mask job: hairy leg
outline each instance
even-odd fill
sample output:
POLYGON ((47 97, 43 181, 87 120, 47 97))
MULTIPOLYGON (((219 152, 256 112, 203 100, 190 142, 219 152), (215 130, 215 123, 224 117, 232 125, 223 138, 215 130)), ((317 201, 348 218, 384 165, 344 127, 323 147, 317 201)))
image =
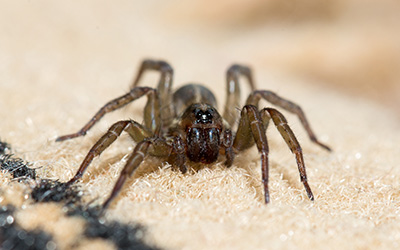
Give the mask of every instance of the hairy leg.
MULTIPOLYGON (((104 203, 103 205, 103 209, 106 209, 115 197, 118 195, 127 179, 131 176, 140 165, 143 161, 147 155, 157 156, 161 158, 167 158, 174 150, 174 146, 167 144, 165 138, 159 137, 155 137, 151 138, 147 138, 137 144, 133 152, 128 159, 116 182, 110 195, 104 203)), ((178 166, 179 168, 184 167, 182 166, 178 166)))
POLYGON ((62 141, 85 135, 89 129, 93 127, 105 114, 113 111, 122 107, 147 94, 153 92, 153 93, 157 90, 147 87, 135 87, 128 93, 109 102, 100 109, 83 128, 81 128, 78 132, 58 137, 55 141, 62 141))
POLYGON ((147 59, 143 61, 134 80, 131 88, 135 88, 139 83, 141 78, 145 71, 151 70, 155 70, 160 72, 160 77, 157 88, 160 99, 161 105, 161 119, 164 125, 167 126, 173 121, 174 111, 171 98, 172 94, 173 73, 173 69, 168 63, 164 61, 147 59))
POLYGON ((137 144, 133 152, 129 158, 128 158, 127 162, 124 167, 110 195, 104 203, 103 205, 103 209, 106 209, 114 198, 116 197, 121 190, 123 186, 126 181, 139 166, 142 162, 147 154, 148 149, 151 142, 147 140, 145 140, 137 144))
POLYGON ((185 145, 183 139, 179 136, 175 136, 173 140, 172 152, 169 156, 169 160, 175 168, 178 168, 182 173, 186 173, 187 171, 185 149, 185 145))
POLYGON ((311 141, 315 143, 325 149, 331 151, 330 147, 322 143, 318 140, 309 123, 305 115, 300 106, 292 102, 281 97, 270 91, 262 90, 256 90, 251 93, 247 99, 246 104, 250 104, 258 107, 258 104, 261 98, 265 99, 265 100, 286 110, 297 115, 306 131, 311 141))
POLYGON ((228 123, 232 128, 237 118, 237 111, 236 109, 240 107, 240 94, 239 77, 242 76, 246 77, 249 83, 252 92, 255 88, 250 68, 238 64, 234 64, 228 68, 226 75, 227 85, 227 94, 225 108, 223 115, 223 117, 228 123))
POLYGON ((224 164, 228 167, 229 167, 232 165, 234 158, 235 155, 233 149, 233 141, 232 132, 228 129, 223 132, 222 142, 221 144, 225 151, 225 154, 226 160, 224 164))
POLYGON ((290 127, 289 127, 285 118, 280 112, 275 109, 269 108, 265 108, 260 112, 264 113, 268 113, 272 119, 277 129, 283 138, 293 154, 295 154, 297 164, 300 175, 300 179, 304 186, 308 196, 310 200, 314 200, 313 194, 307 180, 306 170, 301 147, 293 132, 290 127))
POLYGON ((262 180, 264 188, 264 193, 265 203, 269 203, 270 199, 269 194, 268 182, 269 174, 269 165, 268 158, 269 150, 263 121, 261 117, 260 113, 256 107, 252 105, 246 105, 242 110, 236 135, 235 139, 233 143, 233 149, 237 151, 241 151, 246 149, 256 144, 258 150, 261 155, 262 180))
POLYGON ((116 140, 124 130, 130 134, 132 138, 140 139, 141 135, 149 135, 149 132, 147 131, 137 123, 133 121, 128 120, 124 121, 120 121, 112 125, 110 128, 92 147, 81 164, 80 167, 75 175, 67 184, 71 184, 75 182, 82 177, 83 174, 90 164, 94 158, 94 157, 98 156, 116 140))

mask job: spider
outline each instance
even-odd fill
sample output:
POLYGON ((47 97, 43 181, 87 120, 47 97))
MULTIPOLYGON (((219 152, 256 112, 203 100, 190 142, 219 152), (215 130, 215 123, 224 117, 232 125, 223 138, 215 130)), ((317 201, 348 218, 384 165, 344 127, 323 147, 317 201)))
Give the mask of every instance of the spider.
POLYGON ((148 155, 160 158, 168 162, 184 173, 187 171, 187 163, 191 162, 203 164, 209 164, 217 161, 219 155, 224 155, 226 168, 231 166, 237 154, 256 145, 261 157, 261 169, 265 203, 269 203, 268 175, 269 167, 268 158, 269 150, 266 135, 266 130, 271 119, 279 132, 296 158, 301 181, 310 200, 314 200, 313 194, 307 181, 306 170, 300 145, 285 118, 278 110, 269 107, 259 110, 258 105, 261 98, 298 116, 311 141, 329 151, 329 147, 318 141, 307 120, 301 108, 294 103, 279 96, 269 90, 256 90, 250 68, 246 66, 235 64, 228 68, 226 76, 227 84, 227 95, 224 112, 221 116, 216 108, 216 98, 210 90, 200 84, 186 84, 172 93, 173 69, 167 62, 159 60, 144 60, 141 65, 129 92, 105 104, 78 132, 58 137, 55 141, 62 141, 85 135, 104 115, 128 104, 143 96, 147 96, 147 102, 144 109, 144 120, 143 125, 133 120, 124 120, 114 123, 109 129, 92 147, 81 164, 76 174, 67 184, 72 184, 79 180, 94 158, 98 156, 118 138, 124 130, 137 144, 130 155, 110 195, 103 204, 103 208, 107 208, 120 191, 127 179, 140 165, 148 155), (154 70, 160 72, 160 77, 157 88, 137 86, 144 72, 154 70), (241 110, 238 124, 236 124, 238 113, 236 109, 240 106, 240 77, 246 78, 250 86, 251 92, 247 99, 246 103, 241 110), (231 130, 236 126, 236 134, 231 130))

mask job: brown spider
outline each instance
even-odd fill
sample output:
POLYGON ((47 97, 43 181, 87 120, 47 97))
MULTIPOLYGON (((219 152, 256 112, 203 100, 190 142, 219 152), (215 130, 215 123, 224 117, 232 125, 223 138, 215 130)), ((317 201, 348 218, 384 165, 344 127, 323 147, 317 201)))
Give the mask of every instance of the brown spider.
POLYGON ((185 85, 172 93, 171 89, 172 85, 173 70, 169 64, 163 61, 144 60, 130 91, 126 94, 111 101, 104 105, 82 129, 76 133, 59 137, 56 141, 62 141, 85 135, 87 131, 107 113, 116 110, 145 95, 148 99, 144 112, 144 125, 132 120, 119 121, 112 125, 109 129, 95 144, 88 153, 76 174, 68 183, 71 184, 80 179, 94 157, 98 156, 118 138, 123 131, 127 132, 137 144, 133 152, 129 157, 110 195, 103 205, 105 209, 119 192, 127 179, 136 170, 147 155, 158 157, 167 161, 185 173, 187 169, 186 161, 207 164, 217 161, 219 155, 225 155, 225 165, 230 168, 236 154, 249 148, 256 144, 261 157, 262 177, 264 188, 265 203, 269 203, 268 176, 268 144, 266 136, 266 129, 271 118, 278 130, 290 149, 295 155, 301 180, 310 199, 315 199, 308 184, 302 151, 299 143, 283 115, 275 109, 269 108, 258 109, 258 101, 262 98, 271 103, 297 115, 312 141, 327 150, 331 149, 317 140, 301 108, 297 105, 276 95, 272 92, 264 90, 256 90, 252 78, 251 70, 245 66, 234 64, 227 70, 227 96, 224 113, 220 115, 216 109, 216 100, 212 92, 204 86, 193 84, 185 85), (247 98, 246 105, 242 108, 239 122, 235 134, 231 130, 235 124, 238 115, 236 111, 240 104, 240 96, 239 79, 240 75, 248 79, 252 93, 247 98), (157 89, 137 86, 142 75, 147 70, 158 70, 161 74, 157 89))

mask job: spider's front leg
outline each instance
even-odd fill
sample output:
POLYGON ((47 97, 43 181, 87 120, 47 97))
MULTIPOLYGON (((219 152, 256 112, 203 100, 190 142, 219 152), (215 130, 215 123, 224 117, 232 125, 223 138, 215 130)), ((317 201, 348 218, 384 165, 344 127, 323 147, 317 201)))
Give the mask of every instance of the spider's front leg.
POLYGON ((173 164, 171 165, 179 169, 183 174, 187 172, 186 160, 185 149, 186 146, 181 136, 175 136, 173 139, 172 145, 172 149, 171 153, 168 158, 170 158, 167 160, 173 164))
POLYGON ((236 150, 241 151, 250 147, 255 143, 261 155, 262 179, 264 186, 265 203, 269 203, 269 187, 268 189, 269 167, 268 157, 269 151, 266 135, 266 127, 271 117, 275 125, 292 152, 295 154, 298 167, 300 174, 301 181, 303 184, 310 200, 314 200, 313 194, 307 180, 306 171, 301 147, 283 115, 275 109, 265 108, 260 113, 254 105, 246 105, 242 110, 239 125, 233 147, 236 150))
POLYGON ((235 155, 233 149, 233 140, 232 133, 230 129, 226 129, 223 133, 221 144, 224 149, 225 156, 226 160, 224 164, 228 167, 229 167, 232 165, 235 155))
POLYGON ((148 154, 160 157, 168 157, 174 149, 171 145, 167 144, 164 138, 160 137, 153 137, 151 138, 147 138, 137 144, 133 152, 128 159, 114 187, 110 195, 107 199, 103 204, 103 209, 106 209, 121 190, 126 181, 135 171, 140 165, 148 154))
MULTIPOLYGON (((121 121, 117 122, 111 126, 107 133, 102 136, 92 147, 81 164, 79 169, 76 174, 68 183, 71 184, 75 182, 82 177, 83 174, 94 158, 94 157, 98 156, 116 140, 120 135, 122 131, 126 131, 130 135, 134 141, 139 142, 143 141, 145 138, 152 137, 154 133, 158 131, 161 126, 160 120, 158 115, 160 111, 159 108, 159 101, 157 93, 155 89, 148 88, 150 92, 149 91, 148 100, 145 109, 145 126, 141 125, 136 122, 131 120, 121 121)), ((137 87, 133 90, 142 88, 137 87)))
POLYGON ((85 171, 96 156, 98 156, 116 140, 120 135, 122 131, 126 131, 134 140, 139 140, 143 138, 150 137, 152 133, 147 129, 141 125, 134 121, 128 120, 120 121, 112 125, 105 135, 103 135, 92 147, 81 164, 80 167, 73 178, 67 182, 69 184, 73 184, 82 177, 85 171))
POLYGON ((148 140, 144 140, 136 145, 135 149, 131 155, 128 159, 122 171, 119 176, 118 180, 114 186, 112 191, 110 195, 107 199, 103 204, 103 209, 107 208, 111 202, 117 195, 121 190, 123 186, 126 181, 139 166, 142 162, 147 154, 148 149, 151 142, 148 140))
POLYGON ((298 141, 293 132, 287 123, 287 121, 281 113, 275 109, 271 108, 265 108, 261 111, 263 115, 269 115, 272 119, 276 127, 290 149, 293 154, 295 154, 297 164, 300 175, 300 179, 303 184, 308 196, 310 200, 314 201, 314 196, 308 183, 307 178, 305 165, 303 156, 302 149, 298 141))
POLYGON ((292 102, 281 97, 270 91, 262 90, 254 90, 249 96, 246 102, 246 105, 253 105, 257 107, 260 100, 262 98, 269 102, 297 115, 302 125, 305 129, 311 141, 315 143, 325 149, 331 151, 330 147, 322 143, 318 140, 309 123, 303 111, 300 106, 292 102))
POLYGON ((149 93, 149 92, 153 92, 154 96, 155 90, 148 87, 135 87, 128 93, 109 102, 100 109, 83 128, 81 128, 78 132, 58 137, 55 141, 62 141, 85 135, 89 129, 93 127, 105 114, 113 111, 120 108, 149 93))
POLYGON ((270 199, 269 194, 268 182, 269 174, 269 165, 268 156, 269 152, 268 143, 266 136, 264 124, 259 112, 255 106, 251 105, 247 105, 243 107, 237 131, 236 136, 233 143, 233 147, 235 151, 242 151, 249 148, 255 144, 256 144, 257 148, 261 155, 262 180, 264 187, 264 193, 265 203, 269 203, 270 199))

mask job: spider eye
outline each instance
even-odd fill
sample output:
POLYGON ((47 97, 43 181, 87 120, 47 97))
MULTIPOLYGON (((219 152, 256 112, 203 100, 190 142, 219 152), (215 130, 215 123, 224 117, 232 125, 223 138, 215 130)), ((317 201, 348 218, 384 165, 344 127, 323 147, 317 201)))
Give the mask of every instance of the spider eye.
POLYGON ((193 112, 195 113, 196 121, 199 123, 212 123, 213 116, 210 110, 208 110, 204 111, 200 109, 197 109, 193 112))

